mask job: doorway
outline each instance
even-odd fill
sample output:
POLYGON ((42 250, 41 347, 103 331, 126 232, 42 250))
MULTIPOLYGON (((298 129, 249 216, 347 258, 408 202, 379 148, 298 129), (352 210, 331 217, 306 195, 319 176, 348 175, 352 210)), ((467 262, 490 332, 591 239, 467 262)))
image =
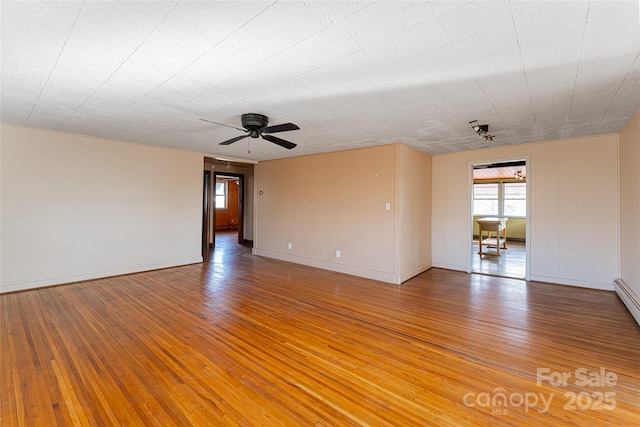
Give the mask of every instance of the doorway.
POLYGON ((254 211, 254 167, 257 162, 241 161, 204 156, 204 168, 205 182, 203 188, 203 225, 202 229, 203 249, 203 262, 216 262, 215 258, 220 251, 215 250, 219 240, 226 247, 232 244, 245 249, 253 247, 254 211), (226 192, 219 191, 216 195, 216 181, 221 179, 226 182, 225 186, 226 192), (224 233, 224 241, 217 239, 218 235, 224 233))
POLYGON ((214 172, 213 198, 213 231, 214 236, 213 241, 215 247, 216 237, 220 233, 225 233, 227 241, 230 234, 236 234, 236 239, 238 244, 244 244, 244 174, 224 172, 214 172))
POLYGON ((211 205, 210 196, 211 171, 205 170, 203 174, 203 200, 202 223, 202 234, 201 253, 204 262, 208 262, 211 256, 210 237, 210 209, 211 205))
POLYGON ((470 162, 470 188, 471 200, 470 207, 469 260, 468 272, 529 280, 529 226, 530 222, 529 189, 528 158, 507 159, 470 162))

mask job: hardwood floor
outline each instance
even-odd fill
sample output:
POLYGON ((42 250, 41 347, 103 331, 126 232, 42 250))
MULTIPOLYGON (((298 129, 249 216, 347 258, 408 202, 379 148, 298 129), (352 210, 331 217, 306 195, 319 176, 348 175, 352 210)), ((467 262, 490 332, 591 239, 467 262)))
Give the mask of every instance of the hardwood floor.
MULTIPOLYGON (((477 240, 474 240, 472 247, 472 272, 508 277, 524 279, 526 274, 526 252, 525 243, 512 241, 507 242, 507 249, 500 252, 501 256, 496 256, 488 254, 478 255, 479 246, 477 240)), ((495 251, 493 248, 488 251, 495 251)))
POLYGON ((251 255, 249 248, 219 239, 212 262, 0 296, 2 313, 1 328, 0 414, 3 426, 41 425, 276 426, 390 426, 547 425, 640 426, 640 329, 614 293, 432 269, 400 286, 396 286, 251 255), (607 382, 594 382, 604 368, 607 382), (558 381, 561 373, 570 373, 565 385, 558 381), (583 375, 591 376, 591 385, 581 385, 583 375))

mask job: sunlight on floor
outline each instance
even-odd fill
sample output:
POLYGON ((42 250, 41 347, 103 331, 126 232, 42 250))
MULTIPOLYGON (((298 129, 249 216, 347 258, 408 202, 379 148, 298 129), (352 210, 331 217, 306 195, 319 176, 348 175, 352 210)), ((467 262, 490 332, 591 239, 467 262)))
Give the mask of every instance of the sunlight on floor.
POLYGON ((501 256, 489 255, 478 255, 478 243, 475 239, 472 246, 472 272, 479 273, 496 275, 521 279, 525 279, 526 269, 526 248, 524 242, 515 242, 509 241, 507 244, 507 249, 501 250, 501 256))

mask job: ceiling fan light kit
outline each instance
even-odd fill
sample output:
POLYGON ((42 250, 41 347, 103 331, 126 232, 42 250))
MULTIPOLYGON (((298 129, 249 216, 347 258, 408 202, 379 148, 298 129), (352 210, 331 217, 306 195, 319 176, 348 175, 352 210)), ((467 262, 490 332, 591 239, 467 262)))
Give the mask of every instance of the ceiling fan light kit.
POLYGON ((298 145, 291 142, 274 136, 269 134, 280 132, 296 130, 301 129, 293 123, 286 123, 267 127, 269 119, 267 116, 256 113, 246 113, 241 116, 242 129, 232 126, 204 119, 199 120, 219 125, 228 127, 248 133, 222 142, 218 145, 229 145, 248 137, 255 138, 261 137, 266 140, 281 146, 287 149, 292 149, 298 145))

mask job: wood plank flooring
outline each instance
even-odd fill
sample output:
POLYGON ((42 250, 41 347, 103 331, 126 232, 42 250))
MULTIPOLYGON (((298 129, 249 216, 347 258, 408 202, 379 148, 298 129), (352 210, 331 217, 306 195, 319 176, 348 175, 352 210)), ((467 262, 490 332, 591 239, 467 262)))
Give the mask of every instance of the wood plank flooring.
MULTIPOLYGON (((477 240, 474 240, 472 246, 472 272, 524 279, 526 275, 526 248, 524 242, 507 241, 507 250, 501 250, 500 256, 496 256, 489 254, 478 255, 479 246, 477 240)), ((496 250, 491 248, 488 251, 494 252, 496 250)))
POLYGON ((396 286, 251 255, 249 248, 228 242, 218 242, 212 262, 0 296, 1 314, 0 423, 4 426, 118 426, 431 426, 544 425, 617 426, 640 425, 640 329, 614 293, 432 269, 400 286, 396 286), (606 383, 581 384, 581 373, 593 377, 603 369, 617 376, 606 383), (549 381, 562 373, 570 373, 566 385, 549 381), (547 376, 538 378, 537 369, 543 369, 547 376))

